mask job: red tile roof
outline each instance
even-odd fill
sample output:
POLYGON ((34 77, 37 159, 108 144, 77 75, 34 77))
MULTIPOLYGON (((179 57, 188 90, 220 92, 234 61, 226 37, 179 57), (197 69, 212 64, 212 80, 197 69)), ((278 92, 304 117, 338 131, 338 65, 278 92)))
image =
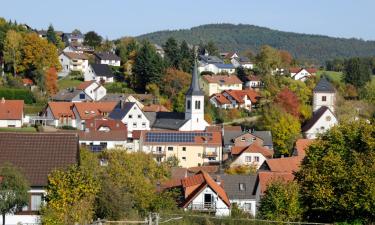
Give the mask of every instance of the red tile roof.
POLYGON ((231 104, 230 100, 226 98, 223 94, 219 93, 211 95, 210 99, 214 97, 217 102, 221 105, 226 104, 231 104))
POLYGON ((204 171, 208 173, 217 173, 219 170, 219 166, 212 165, 210 166, 203 166, 191 167, 187 169, 188 172, 193 173, 198 173, 200 171, 204 171))
POLYGON ((235 75, 203 75, 203 79, 205 80, 209 83, 215 83, 228 85, 229 84, 242 84, 242 81, 235 75))
POLYGON ((273 151, 265 147, 261 146, 257 143, 252 143, 251 145, 244 147, 236 146, 232 147, 231 152, 232 155, 239 155, 245 152, 254 153, 259 153, 263 155, 264 157, 268 158, 272 158, 273 156, 273 151))
POLYGON ((31 79, 27 78, 23 78, 22 81, 23 84, 26 85, 33 85, 33 81, 31 79))
POLYGON ((57 119, 61 117, 70 117, 74 119, 75 117, 75 116, 72 109, 73 109, 74 103, 68 102, 49 102, 48 105, 49 109, 50 108, 53 115, 55 119, 57 119))
POLYGON ((86 120, 85 124, 88 129, 95 131, 101 129, 99 128, 104 128, 108 127, 110 129, 108 130, 115 131, 117 130, 122 131, 126 131, 127 133, 127 128, 125 124, 123 124, 120 120, 106 119, 100 118, 102 119, 92 119, 86 120))
POLYGON ((79 84, 76 88, 76 89, 80 90, 84 90, 92 84, 96 82, 97 81, 91 80, 93 81, 85 81, 79 84))
POLYGON ((304 157, 305 157, 306 153, 307 152, 305 152, 308 147, 312 144, 314 140, 310 139, 298 139, 296 142, 295 147, 297 155, 297 156, 304 157))
POLYGON ((251 75, 250 75, 245 78, 249 81, 260 81, 261 80, 259 76, 251 75))
POLYGON ((291 68, 289 69, 290 73, 298 73, 304 69, 311 74, 313 74, 317 72, 317 69, 315 68, 303 68, 298 67, 294 68, 291 68))
POLYGON ((165 106, 156 104, 152 104, 150 105, 144 106, 142 110, 145 112, 169 112, 169 111, 165 106))
POLYGON ((24 101, 22 100, 6 100, 3 98, 4 99, 0 99, 0 120, 22 120, 23 116, 24 101))
POLYGON ((274 181, 280 181, 287 182, 292 181, 294 180, 294 176, 292 173, 278 172, 267 172, 263 171, 258 173, 257 182, 260 188, 260 192, 262 195, 266 191, 269 184, 274 181))
POLYGON ((74 103, 74 108, 75 107, 81 119, 86 120, 86 119, 99 118, 103 116, 103 114, 109 113, 114 109, 117 104, 116 102, 76 102, 78 103, 74 103))
POLYGON ((226 93, 229 95, 233 97, 236 101, 240 103, 244 103, 244 97, 246 96, 250 99, 252 103, 256 103, 257 102, 257 98, 261 96, 254 90, 252 89, 248 89, 246 90, 226 90, 221 93, 227 92, 226 93))
POLYGON ((296 172, 299 170, 301 163, 303 159, 302 157, 294 156, 290 157, 280 158, 270 159, 266 160, 266 163, 272 172, 287 172, 291 173, 296 172))
POLYGON ((127 139, 127 132, 126 130, 120 131, 122 130, 116 130, 114 131, 88 131, 90 132, 82 131, 78 131, 78 133, 80 141, 126 141, 127 139))
POLYGON ((83 53, 67 52, 63 52, 63 54, 65 54, 68 58, 73 59, 77 59, 88 60, 88 59, 87 55, 83 53))

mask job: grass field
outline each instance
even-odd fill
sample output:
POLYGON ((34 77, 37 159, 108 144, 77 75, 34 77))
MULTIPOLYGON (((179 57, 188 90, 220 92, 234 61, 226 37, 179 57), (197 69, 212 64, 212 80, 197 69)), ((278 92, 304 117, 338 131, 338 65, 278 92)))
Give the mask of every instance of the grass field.
POLYGON ((23 127, 21 128, 0 128, 0 132, 32 132, 30 133, 34 132, 38 132, 37 131, 34 127, 23 127))
POLYGON ((59 82, 57 82, 59 90, 61 90, 71 87, 75 87, 81 83, 82 83, 82 81, 76 80, 72 80, 68 77, 64 78, 60 80, 57 81, 59 82))
POLYGON ((45 105, 31 104, 25 104, 24 109, 24 113, 27 114, 36 114, 40 112, 46 107, 45 105))
POLYGON ((317 77, 318 75, 319 77, 323 74, 327 75, 329 78, 330 79, 337 82, 342 82, 342 72, 330 71, 319 70, 317 73, 317 77))

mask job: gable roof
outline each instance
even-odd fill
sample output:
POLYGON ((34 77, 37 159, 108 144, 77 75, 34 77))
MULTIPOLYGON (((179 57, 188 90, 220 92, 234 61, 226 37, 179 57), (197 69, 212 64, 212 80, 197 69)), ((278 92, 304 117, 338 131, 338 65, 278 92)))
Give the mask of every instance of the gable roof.
POLYGON ((305 132, 311 129, 319 119, 323 116, 326 111, 330 111, 332 113, 328 107, 327 106, 323 106, 318 109, 318 110, 314 112, 312 118, 307 121, 302 127, 302 132, 305 132))
POLYGON ((105 131, 91 130, 87 132, 88 131, 78 131, 79 139, 81 141, 126 141, 128 136, 127 134, 127 130, 125 129, 123 130, 117 130, 105 131))
POLYGON ((150 126, 153 128, 165 129, 170 130, 177 130, 186 123, 185 115, 184 113, 174 112, 145 112, 145 115, 150 122, 150 126))
POLYGON ((115 54, 108 52, 103 52, 101 53, 95 53, 95 56, 99 58, 101 60, 113 60, 120 61, 121 59, 120 57, 115 54))
POLYGON ((106 77, 111 78, 109 77, 114 77, 114 76, 111 69, 110 68, 107 64, 92 64, 90 65, 94 72, 96 76, 106 77))
POLYGON ((0 120, 22 120, 23 116, 24 109, 24 101, 22 100, 6 100, 3 98, 1 99, 0 100, 0 120))
POLYGON ((57 119, 61 117, 68 117, 75 118, 75 116, 73 110, 74 103, 68 102, 49 102, 48 105, 52 113, 54 118, 57 119))
POLYGON ((80 94, 85 94, 85 100, 91 100, 91 97, 86 94, 83 90, 75 89, 69 89, 69 88, 60 91, 53 96, 52 95, 52 100, 55 101, 61 101, 70 102, 76 97, 80 94))
POLYGON ((79 152, 78 137, 76 134, 58 133, 7 133, 2 132, 0 135, 0 166, 8 162, 21 169, 31 186, 38 186, 43 187, 47 186, 47 177, 54 169, 65 168, 71 165, 78 163, 79 157, 79 152))
POLYGON ((109 115, 109 119, 110 118, 117 120, 122 120, 136 104, 137 103, 131 102, 126 102, 120 101, 112 111, 109 115))
POLYGON ((222 181, 222 185, 229 198, 229 199, 233 200, 240 199, 255 199, 255 194, 254 196, 253 191, 257 177, 256 175, 234 175, 222 174, 221 173, 220 178, 222 181), (245 190, 240 190, 240 184, 244 185, 245 190))
POLYGON ((296 155, 301 157, 305 157, 306 153, 306 151, 305 150, 315 141, 311 139, 298 139, 295 144, 296 155))
MULTIPOLYGON (((79 90, 84 90, 88 87, 94 83, 97 83, 95 80, 90 80, 92 81, 85 81, 76 86, 76 89, 79 90)), ((100 84, 96 84, 98 85, 100 84)))
POLYGON ((272 135, 271 131, 253 131, 252 134, 259 138, 263 140, 263 145, 266 146, 271 146, 272 148, 273 144, 272 135))
POLYGON ((209 83, 226 84, 224 85, 237 84, 242 84, 242 81, 235 75, 203 75, 202 78, 209 83))
POLYGON ((242 130, 241 126, 224 126, 223 131, 223 135, 224 145, 229 145, 234 144, 233 141, 234 138, 237 137, 242 134, 242 130))
POLYGON ((209 56, 203 55, 199 55, 199 59, 204 62, 207 63, 223 63, 223 61, 222 60, 215 56, 209 56))
POLYGON ((317 72, 317 69, 315 68, 305 68, 297 67, 293 67, 289 69, 289 72, 292 73, 296 73, 296 74, 302 71, 303 70, 305 70, 311 74, 313 74, 317 72))
POLYGON ((260 194, 263 195, 267 189, 268 186, 271 182, 276 181, 280 181, 287 182, 292 181, 294 180, 294 176, 292 173, 280 172, 270 172, 262 171, 260 172, 259 172, 257 177, 256 184, 255 183, 253 194, 257 193, 256 192, 257 187, 259 186, 260 190, 260 194))
POLYGON ((218 104, 222 105, 225 104, 231 104, 230 100, 226 98, 223 94, 219 93, 218 93, 211 95, 210 99, 214 98, 218 104))
POLYGON ((191 173, 198 173, 200 171, 204 171, 210 174, 219 172, 219 166, 215 165, 210 165, 208 166, 203 166, 191 167, 187 168, 187 171, 191 173))
POLYGON ((257 102, 257 98, 261 97, 260 96, 255 90, 251 89, 246 89, 248 90, 225 90, 221 93, 226 93, 236 100, 239 103, 244 103, 244 97, 246 96, 250 99, 252 103, 256 103, 257 102))
POLYGON ((265 147, 259 145, 259 144, 255 142, 245 147, 233 147, 231 152, 233 156, 234 155, 240 155, 245 152, 254 153, 259 153, 263 155, 264 157, 268 158, 272 158, 273 154, 273 151, 265 147))
POLYGON ((218 68, 223 69, 235 69, 235 67, 231 64, 217 63, 212 64, 214 65, 218 68))
POLYGON ((115 102, 77 102, 79 103, 74 103, 74 107, 75 107, 78 113, 80 118, 84 120, 94 118, 99 116, 100 117, 105 113, 110 113, 115 107, 117 103, 115 102))
POLYGON ((89 119, 85 121, 85 127, 91 131, 96 131, 103 127, 108 127, 111 131, 115 131, 118 130, 123 131, 127 129, 125 124, 123 124, 120 120, 106 119, 98 119, 92 118, 94 119, 89 119))
POLYGON ((332 93, 335 93, 335 90, 331 83, 327 80, 327 78, 323 76, 319 81, 318 83, 313 90, 313 92, 332 93))
POLYGON ((87 60, 88 60, 88 59, 87 55, 83 53, 71 52, 63 52, 62 54, 66 55, 69 59, 87 60))
POLYGON ((298 171, 300 167, 303 157, 291 156, 293 157, 289 157, 270 159, 266 160, 266 163, 271 172, 286 172, 293 173, 298 171))

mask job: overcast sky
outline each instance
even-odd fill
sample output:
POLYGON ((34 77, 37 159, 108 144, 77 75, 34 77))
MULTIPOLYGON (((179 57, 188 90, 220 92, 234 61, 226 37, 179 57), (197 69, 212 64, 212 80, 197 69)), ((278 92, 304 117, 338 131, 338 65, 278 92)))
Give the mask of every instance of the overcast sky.
POLYGON ((84 32, 94 30, 104 37, 111 39, 123 36, 132 36, 160 30, 189 28, 194 26, 211 23, 236 23, 249 24, 267 27, 279 30, 313 34, 322 34, 336 37, 357 38, 368 40, 375 40, 375 0, 238 0, 234 1, 222 0, 136 0, 66 0, 62 1, 48 0, 2 0, 0 17, 15 20, 20 23, 25 23, 38 29, 47 28, 49 24, 53 24, 56 30, 69 32, 76 28, 84 32))

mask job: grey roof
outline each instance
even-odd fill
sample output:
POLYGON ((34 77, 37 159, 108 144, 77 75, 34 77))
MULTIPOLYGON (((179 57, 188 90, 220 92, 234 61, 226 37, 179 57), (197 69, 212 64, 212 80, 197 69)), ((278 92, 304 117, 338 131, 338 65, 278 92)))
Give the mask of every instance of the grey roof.
POLYGON ((214 64, 214 65, 219 68, 224 69, 235 69, 235 67, 231 64, 217 63, 214 64))
POLYGON ((271 131, 253 131, 253 134, 259 138, 263 140, 263 145, 266 146, 273 146, 272 135, 271 131))
POLYGON ((125 98, 124 94, 118 93, 108 93, 101 99, 100 100, 100 101, 105 102, 117 102, 121 100, 124 100, 125 98))
POLYGON ((204 93, 201 89, 199 85, 199 78, 198 76, 197 63, 195 59, 194 67, 193 71, 191 84, 190 87, 187 92, 186 95, 189 95, 204 96, 204 93))
POLYGON ((95 53, 95 56, 102 60, 113 60, 120 61, 121 59, 120 57, 112 53, 106 52, 102 53, 95 53))
POLYGON ((97 76, 99 76, 104 77, 102 76, 108 77, 112 77, 114 76, 111 70, 107 64, 91 64, 91 66, 96 75, 97 76))
POLYGON ((215 56, 211 56, 201 55, 200 54, 199 59, 205 63, 209 63, 207 64, 214 63, 223 63, 223 60, 222 60, 215 56))
POLYGON ((316 86, 313 90, 313 92, 318 92, 331 93, 335 93, 335 90, 331 83, 326 79, 327 78, 323 76, 320 80, 316 86))
POLYGON ((232 140, 237 137, 241 135, 242 133, 242 129, 241 131, 233 130, 225 130, 225 126, 224 128, 223 139, 224 145, 232 145, 235 143, 232 140))
POLYGON ((145 114, 149 121, 152 128, 166 129, 169 130, 177 130, 186 123, 186 121, 184 113, 170 112, 145 112, 145 114))
POLYGON ((132 108, 136 103, 132 102, 126 102, 120 101, 109 115, 109 118, 117 120, 122 120, 132 108))
POLYGON ((223 174, 219 176, 223 182, 223 185, 224 189, 228 196, 230 200, 243 199, 255 199, 255 195, 253 195, 253 191, 256 181, 257 176, 255 175, 233 175, 223 174), (239 188, 240 184, 241 183, 245 185, 245 190, 241 191, 239 188))
POLYGON ((65 89, 58 92, 58 93, 53 96, 52 95, 52 100, 55 101, 65 101, 69 102, 71 101, 77 96, 82 93, 86 94, 85 95, 85 100, 89 100, 91 99, 84 91, 76 89, 65 89))

